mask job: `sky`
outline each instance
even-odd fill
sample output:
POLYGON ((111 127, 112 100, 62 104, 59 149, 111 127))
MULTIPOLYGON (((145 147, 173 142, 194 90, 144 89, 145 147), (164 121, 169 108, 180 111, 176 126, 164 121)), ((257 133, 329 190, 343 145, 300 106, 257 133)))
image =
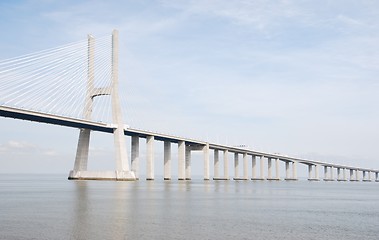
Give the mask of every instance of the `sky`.
MULTIPOLYGON (((247 145, 251 149, 355 166, 379 169, 378 153, 379 133, 379 82, 377 78, 379 71, 379 1, 372 0, 268 1, 257 0, 149 1, 140 0, 112 1, 56 1, 52 0, 18 1, 4 1, 0 2, 1 13, 0 18, 0 59, 6 59, 86 39, 88 33, 100 37, 111 33, 113 29, 119 29, 120 45, 120 79, 123 83, 120 93, 126 101, 125 122, 133 127, 231 145, 247 145)), ((11 119, 0 118, 0 173, 67 173, 73 166, 79 130, 56 126, 11 119)), ((91 142, 90 167, 94 169, 112 168, 113 158, 112 135, 94 133, 91 142)), ((161 174, 163 145, 156 142, 156 173, 161 174)), ((200 155, 195 153, 193 173, 202 174, 200 155)), ((144 144, 141 143, 141 158, 144 158, 144 144)))

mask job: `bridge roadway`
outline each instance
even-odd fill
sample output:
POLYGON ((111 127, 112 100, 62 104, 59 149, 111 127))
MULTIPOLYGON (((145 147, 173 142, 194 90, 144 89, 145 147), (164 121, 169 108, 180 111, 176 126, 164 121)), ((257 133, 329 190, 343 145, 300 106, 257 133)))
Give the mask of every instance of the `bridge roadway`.
MULTIPOLYGON (((363 172, 363 181, 371 181, 370 173, 376 173, 376 181, 379 181, 378 176, 379 170, 337 164, 300 158, 287 156, 288 155, 275 154, 259 151, 251 150, 246 148, 230 146, 186 138, 160 133, 125 127, 124 130, 125 135, 141 138, 146 138, 153 137, 154 140, 179 144, 183 142, 193 150, 202 150, 205 146, 215 151, 215 168, 218 161, 218 151, 224 152, 224 165, 227 160, 227 153, 234 153, 234 161, 238 168, 238 154, 244 155, 244 162, 246 162, 246 156, 253 156, 253 179, 260 180, 264 180, 263 171, 263 157, 268 159, 268 180, 278 180, 278 160, 282 161, 286 163, 286 180, 297 180, 295 166, 293 166, 293 172, 292 179, 289 175, 289 163, 293 164, 298 163, 308 165, 309 169, 309 180, 318 180, 318 166, 324 167, 325 172, 325 176, 324 180, 333 180, 332 170, 328 174, 328 169, 336 168, 340 176, 340 170, 350 170, 350 181, 358 181, 358 171, 363 172), (256 156, 261 158, 261 176, 256 178, 255 173, 256 156), (277 174, 276 178, 271 176, 271 160, 276 160, 277 174), (316 175, 312 178, 313 172, 312 166, 316 167, 316 175), (369 177, 365 176, 368 172, 369 177)), ((114 125, 63 116, 59 116, 52 114, 3 106, 0 106, 0 116, 10 118, 25 120, 81 129, 82 128, 107 133, 113 133, 115 128, 114 125)), ((215 176, 214 180, 223 179, 228 179, 228 175, 227 166, 224 167, 224 177, 215 176)), ((239 179, 238 170, 235 168, 235 179, 239 179)), ((339 176, 337 180, 346 181, 345 171, 344 176, 343 178, 339 176)), ((215 170, 215 175, 218 175, 218 170, 215 170)))

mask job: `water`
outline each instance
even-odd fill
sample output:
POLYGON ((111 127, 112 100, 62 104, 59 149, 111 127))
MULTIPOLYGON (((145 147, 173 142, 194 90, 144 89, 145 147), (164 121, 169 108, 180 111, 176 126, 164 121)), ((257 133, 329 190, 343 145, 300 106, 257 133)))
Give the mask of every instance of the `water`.
POLYGON ((189 182, 170 181, 165 183, 163 180, 130 182, 90 181, 68 181, 64 175, 0 175, 0 239, 184 239, 330 239, 379 239, 379 183, 347 182, 315 182, 299 181, 295 182, 211 181, 194 180, 189 182))

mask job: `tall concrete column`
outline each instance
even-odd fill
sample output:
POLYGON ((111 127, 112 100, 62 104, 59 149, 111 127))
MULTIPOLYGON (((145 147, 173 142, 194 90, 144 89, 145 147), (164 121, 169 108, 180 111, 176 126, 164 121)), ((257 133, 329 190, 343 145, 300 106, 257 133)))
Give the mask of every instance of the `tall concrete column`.
POLYGON ((248 180, 248 157, 247 153, 244 153, 243 156, 243 178, 244 180, 248 180))
POLYGON ((139 136, 132 136, 131 139, 131 171, 133 171, 137 180, 139 179, 139 136))
POLYGON ((319 165, 315 165, 315 180, 318 181, 319 179, 319 165))
POLYGON ((290 178, 290 162, 286 161, 285 163, 286 175, 286 180, 289 180, 290 178))
POLYGON ((308 180, 312 180, 313 176, 312 178, 312 169, 313 165, 309 164, 308 167, 308 180))
POLYGON ((338 166, 337 171, 337 181, 341 181, 342 180, 341 177, 341 170, 338 166))
POLYGON ((325 181, 329 180, 328 171, 328 166, 324 166, 324 179, 325 181))
POLYGON ((369 181, 373 180, 371 178, 371 171, 368 171, 368 181, 369 181))
POLYGON ((344 168, 343 171, 343 181, 347 181, 346 170, 346 168, 344 168))
POLYGON ((191 180, 191 151, 189 146, 186 146, 185 151, 186 152, 185 157, 185 179, 187 180, 191 180))
POLYGON ((229 165, 228 160, 228 150, 224 150, 224 177, 227 181, 229 179, 229 175, 228 168, 229 165))
POLYGON ((280 180, 280 176, 279 165, 279 159, 277 159, 275 160, 276 166, 276 178, 275 176, 276 180, 280 180))
POLYGON ((293 179, 296 180, 297 180, 297 163, 295 160, 292 164, 293 170, 293 179))
POLYGON ((355 170, 355 173, 356 181, 359 181, 359 171, 357 170, 355 170))
POLYGON ((147 158, 146 169, 147 167, 146 174, 146 180, 154 180, 154 136, 147 136, 146 140, 147 148, 147 158))
POLYGON ((263 180, 264 180, 264 156, 261 156, 260 159, 260 179, 263 180))
POLYGON ((84 171, 88 170, 87 169, 88 159, 89 148, 90 136, 90 130, 88 129, 80 129, 80 131, 77 149, 74 167, 73 171, 70 172, 70 174, 69 178, 75 174, 75 172, 84 171))
POLYGON ((214 178, 217 179, 219 178, 219 151, 216 149, 214 149, 214 178))
POLYGON ((203 148, 204 171, 204 180, 208 180, 210 179, 209 164, 209 144, 207 143, 203 148))
POLYGON ((168 141, 164 141, 164 180, 171 180, 171 143, 168 141))
POLYGON ((234 153, 234 179, 239 179, 239 160, 238 153, 234 153))
POLYGON ((330 170, 330 180, 333 181, 334 181, 333 171, 333 167, 331 165, 330 170))
POLYGON ((253 180, 257 178, 256 173, 256 156, 252 155, 252 178, 253 180))
POLYGON ((270 158, 268 158, 268 175, 267 179, 270 180, 272 179, 272 159, 270 158))
POLYGON ((124 123, 122 117, 119 93, 118 68, 118 51, 119 53, 118 31, 114 30, 112 33, 112 76, 111 96, 112 108, 112 120, 116 127, 113 133, 114 137, 114 141, 116 156, 116 179, 122 179, 135 180, 134 173, 129 170, 128 155, 127 157, 126 142, 124 132, 124 123))
POLYGON ((186 149, 185 142, 186 141, 179 141, 178 144, 178 180, 185 180, 185 158, 186 154, 185 147, 186 149))
POLYGON ((350 176, 350 181, 354 181, 354 177, 353 179, 354 176, 354 172, 353 169, 351 169, 349 170, 350 176))

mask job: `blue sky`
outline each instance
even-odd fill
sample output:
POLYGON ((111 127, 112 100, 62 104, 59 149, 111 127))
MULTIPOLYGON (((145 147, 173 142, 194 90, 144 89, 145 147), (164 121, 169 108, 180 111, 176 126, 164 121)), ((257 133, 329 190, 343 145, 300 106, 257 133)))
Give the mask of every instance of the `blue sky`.
MULTIPOLYGON (((98 36, 108 35, 115 28, 120 31, 120 78, 124 83, 122 93, 127 99, 126 122, 135 127, 203 139, 232 145, 245 144, 254 149, 378 169, 379 117, 379 82, 377 78, 379 70, 379 3, 375 1, 324 0, 318 1, 273 1, 219 0, 207 1, 64 1, 43 0, 39 1, 1 1, 0 28, 2 33, 0 40, 0 60, 85 39, 88 33, 98 36)), ((73 167, 78 130, 2 118, 1 122, 0 149, 1 172, 67 172, 73 167)), ((96 133, 91 144, 93 151, 90 162, 94 168, 103 168, 112 158, 112 137, 96 133)), ((157 159, 163 150, 157 145, 157 159)), ((161 172, 161 166, 156 165, 157 173, 161 172)))

